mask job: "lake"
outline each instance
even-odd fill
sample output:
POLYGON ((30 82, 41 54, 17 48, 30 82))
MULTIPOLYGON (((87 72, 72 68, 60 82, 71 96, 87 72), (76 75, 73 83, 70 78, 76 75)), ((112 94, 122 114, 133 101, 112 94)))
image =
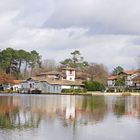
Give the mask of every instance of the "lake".
POLYGON ((87 96, 53 95, 6 95, 2 94, 4 95, 0 95, 0 140, 140 140, 140 96, 87 96))

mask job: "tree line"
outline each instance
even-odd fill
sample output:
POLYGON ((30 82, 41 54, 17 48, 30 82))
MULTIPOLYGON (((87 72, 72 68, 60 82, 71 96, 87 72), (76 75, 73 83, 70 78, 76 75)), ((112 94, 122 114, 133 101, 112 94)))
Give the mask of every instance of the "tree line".
POLYGON ((1 71, 2 71, 8 75, 12 75, 16 78, 14 79, 25 79, 30 76, 33 76, 38 73, 52 70, 61 70, 62 65, 63 66, 67 66, 75 68, 77 70, 87 74, 90 76, 91 80, 95 80, 101 83, 105 84, 108 74, 107 68, 102 64, 92 63, 90 63, 84 60, 84 58, 81 54, 79 50, 76 50, 70 53, 72 57, 68 58, 67 58, 60 62, 61 63, 57 65, 54 60, 48 60, 50 59, 42 60, 42 59, 41 55, 36 51, 34 50, 29 52, 21 49, 17 50, 12 48, 7 48, 3 50, 0 50, 0 67, 1 71))
MULTIPOLYGON (((104 85, 106 84, 108 75, 108 71, 105 65, 103 64, 94 63, 85 61, 79 50, 76 50, 70 53, 71 55, 71 57, 65 59, 58 64, 53 60, 45 59, 47 60, 42 60, 42 58, 40 54, 35 50, 29 51, 31 52, 20 49, 18 50, 11 48, 7 48, 3 50, 0 50, 0 69, 2 74, 2 72, 4 73, 3 76, 6 76, 5 73, 10 77, 14 76, 14 79, 25 79, 30 76, 34 76, 40 72, 43 72, 55 70, 61 70, 62 66, 67 66, 75 68, 78 71, 80 71, 86 74, 86 76, 90 77, 90 81, 95 81, 100 83, 104 85)), ((123 69, 122 67, 116 67, 113 71, 113 75, 119 75, 117 74, 124 70, 123 69)), ((124 81, 124 76, 118 79, 118 84, 123 83, 124 81)), ((140 68, 140 56, 138 56, 138 65, 140 68)))
POLYGON ((30 70, 30 74, 32 75, 32 73, 36 65, 41 66, 41 57, 38 52, 34 50, 30 52, 23 50, 18 50, 11 48, 7 48, 5 49, 0 51, 0 69, 4 71, 5 73, 11 75, 15 75, 13 76, 17 78, 16 79, 22 78, 21 77, 21 70, 23 73, 22 77, 26 77, 27 71, 30 70))

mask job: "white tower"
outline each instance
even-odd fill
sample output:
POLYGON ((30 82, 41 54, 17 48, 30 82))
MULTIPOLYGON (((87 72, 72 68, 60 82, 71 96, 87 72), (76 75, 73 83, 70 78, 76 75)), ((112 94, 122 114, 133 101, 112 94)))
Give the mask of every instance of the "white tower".
POLYGON ((65 70, 66 76, 66 80, 73 81, 75 81, 75 69, 73 68, 67 67, 62 70, 65 70))

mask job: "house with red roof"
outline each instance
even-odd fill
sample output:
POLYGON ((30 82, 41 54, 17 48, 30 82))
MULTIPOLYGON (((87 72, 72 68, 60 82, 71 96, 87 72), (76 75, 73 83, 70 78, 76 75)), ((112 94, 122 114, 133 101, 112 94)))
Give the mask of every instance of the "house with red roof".
POLYGON ((108 77, 107 82, 108 87, 109 86, 113 86, 114 88, 117 78, 117 76, 112 75, 108 77))
POLYGON ((125 70, 118 75, 112 75, 108 77, 107 82, 108 87, 115 87, 116 81, 118 77, 120 74, 124 74, 126 76, 125 81, 125 87, 129 87, 127 88, 132 87, 136 87, 140 86, 140 81, 139 83, 140 79, 139 80, 140 76, 140 73, 136 70, 125 70))

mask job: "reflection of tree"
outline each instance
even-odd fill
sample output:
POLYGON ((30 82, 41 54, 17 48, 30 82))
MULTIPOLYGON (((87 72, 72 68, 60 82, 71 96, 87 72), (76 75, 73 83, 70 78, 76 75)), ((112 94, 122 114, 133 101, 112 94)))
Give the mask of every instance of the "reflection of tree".
POLYGON ((16 116, 15 117, 17 110, 17 108, 14 108, 12 112, 8 109, 8 108, 9 108, 11 107, 7 107, 7 109, 5 110, 4 110, 0 108, 0 112, 4 112, 2 113, 0 113, 0 127, 5 128, 9 128, 9 129, 13 127, 15 118, 16 116))
POLYGON ((133 109, 136 116, 140 119, 140 97, 134 97, 133 100, 134 100, 133 105, 133 109))
POLYGON ((15 129, 29 128, 33 128, 38 127, 38 126, 40 122, 40 116, 34 117, 31 111, 29 110, 20 110, 19 106, 18 105, 14 105, 14 102, 13 97, 7 98, 9 97, 1 97, 0 100, 0 128, 12 129, 17 128, 15 129))
POLYGON ((33 128, 38 127, 38 125, 40 122, 40 117, 36 118, 34 118, 32 114, 31 117, 28 113, 30 112, 25 112, 24 110, 24 115, 20 115, 23 113, 20 112, 18 107, 16 107, 14 108, 8 112, 2 113, 0 113, 0 127, 2 128, 11 129, 18 128, 16 129, 29 128, 33 128))
POLYGON ((120 97, 122 98, 117 98, 114 108, 115 114, 116 115, 119 117, 125 114, 125 98, 120 97))
POLYGON ((133 118, 137 117, 135 118, 140 118, 140 97, 134 96, 132 97, 120 97, 116 98, 116 100, 113 106, 114 110, 113 110, 115 115, 118 117, 124 116, 125 115, 131 117, 135 117, 133 118))
POLYGON ((88 118, 92 121, 98 121, 103 119, 106 112, 106 108, 105 101, 103 96, 96 96, 92 97, 83 97, 81 108, 82 114, 86 116, 88 116, 88 118))

